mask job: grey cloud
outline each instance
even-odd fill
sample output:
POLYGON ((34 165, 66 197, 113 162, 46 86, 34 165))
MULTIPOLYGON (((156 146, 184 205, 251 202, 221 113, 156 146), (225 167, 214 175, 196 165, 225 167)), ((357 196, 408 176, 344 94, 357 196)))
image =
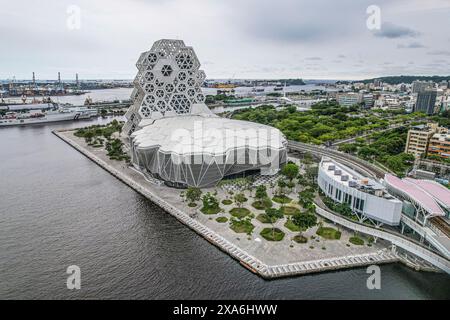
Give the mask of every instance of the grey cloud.
MULTIPOLYGON (((249 38, 285 43, 296 43, 303 42, 314 43, 330 39, 334 40, 353 35, 357 32, 362 33, 366 30, 366 8, 372 4, 372 0, 363 0, 359 1, 349 0, 332 1, 322 0, 309 1, 303 0, 293 0, 277 1, 275 5, 273 0, 248 0, 239 4, 239 10, 229 16, 238 30, 247 34, 249 38)), ((379 0, 377 4, 381 5, 389 2, 385 0, 379 0)))
POLYGON ((399 44, 397 47, 397 48, 402 49, 410 49, 423 48, 427 47, 422 44, 418 42, 411 42, 413 43, 405 44, 399 44))
POLYGON ((450 51, 448 50, 435 50, 433 51, 427 52, 428 55, 439 55, 450 56, 450 51))
POLYGON ((305 58, 305 60, 318 61, 323 59, 320 57, 315 56, 313 57, 309 57, 305 58))
POLYGON ((412 37, 416 37, 420 35, 420 33, 410 28, 393 24, 393 23, 388 22, 381 24, 381 29, 375 32, 374 33, 375 36, 383 38, 387 38, 392 39, 397 38, 412 37))

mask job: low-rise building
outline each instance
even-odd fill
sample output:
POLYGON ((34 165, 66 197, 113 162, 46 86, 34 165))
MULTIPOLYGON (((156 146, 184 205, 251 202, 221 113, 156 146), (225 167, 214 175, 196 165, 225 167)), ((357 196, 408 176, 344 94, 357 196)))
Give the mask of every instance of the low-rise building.
POLYGON ((430 139, 428 149, 428 156, 430 155, 434 155, 438 156, 442 158, 450 158, 450 133, 448 132, 446 133, 437 133, 433 135, 430 139))
POLYGON ((339 104, 339 105, 343 106, 348 107, 359 104, 362 102, 362 95, 358 93, 352 92, 348 92, 346 93, 341 93, 337 95, 337 100, 339 104))
POLYGON ((408 134, 405 149, 405 153, 410 153, 417 157, 425 156, 427 152, 430 138, 437 132, 438 128, 438 124, 434 123, 429 123, 426 125, 418 125, 411 128, 408 132, 408 134))
POLYGON ((366 177, 347 167, 333 160, 324 157, 319 165, 318 178, 318 184, 320 188, 325 194, 336 202, 348 204, 352 211, 363 220, 369 218, 379 223, 391 225, 398 225, 400 222, 402 207, 402 202, 397 199, 388 193, 385 187, 373 179, 366 177))

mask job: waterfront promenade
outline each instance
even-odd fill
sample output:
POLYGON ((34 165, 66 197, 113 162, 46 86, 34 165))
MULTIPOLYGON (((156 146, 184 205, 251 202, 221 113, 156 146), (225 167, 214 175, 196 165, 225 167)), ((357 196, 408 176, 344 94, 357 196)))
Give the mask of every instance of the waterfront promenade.
MULTIPOLYGON (((381 241, 373 246, 347 247, 344 241, 326 241, 327 250, 321 250, 319 246, 312 250, 307 246, 293 245, 288 235, 284 241, 275 243, 262 240, 258 237, 261 226, 256 226, 255 231, 251 237, 235 233, 225 224, 220 224, 206 215, 196 214, 196 209, 190 209, 181 199, 179 190, 154 184, 146 180, 144 176, 131 168, 127 167, 124 162, 110 160, 103 149, 98 149, 87 146, 83 139, 74 136, 72 131, 55 131, 54 134, 70 145, 117 178, 156 204, 210 242, 237 260, 243 265, 252 271, 265 278, 273 278, 355 267, 374 264, 395 262, 399 259, 381 241)), ((342 230, 343 240, 347 240, 352 233, 342 230)))

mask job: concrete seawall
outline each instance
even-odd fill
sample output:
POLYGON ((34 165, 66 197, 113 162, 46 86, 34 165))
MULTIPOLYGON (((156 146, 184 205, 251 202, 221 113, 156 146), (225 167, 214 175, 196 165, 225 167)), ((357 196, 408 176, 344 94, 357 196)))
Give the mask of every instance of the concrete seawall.
POLYGON ((268 265, 240 248, 209 228, 157 195, 144 185, 135 181, 125 173, 117 169, 98 157, 87 149, 68 137, 63 131, 52 131, 55 135, 114 176, 173 216, 196 232, 208 241, 237 260, 248 269, 264 278, 268 279, 312 273, 364 266, 375 264, 398 262, 398 257, 389 250, 385 249, 376 252, 364 254, 350 255, 342 257, 329 258, 285 264, 275 265, 268 265))

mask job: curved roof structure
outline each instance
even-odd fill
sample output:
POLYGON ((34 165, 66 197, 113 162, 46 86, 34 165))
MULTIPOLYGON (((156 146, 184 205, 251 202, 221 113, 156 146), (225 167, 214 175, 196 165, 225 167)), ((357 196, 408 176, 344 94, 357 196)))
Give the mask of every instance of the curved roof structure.
POLYGON ((265 174, 274 174, 287 160, 287 141, 284 136, 278 129, 260 124, 223 118, 214 115, 204 103, 205 98, 201 89, 206 74, 200 69, 200 63, 192 47, 185 46, 182 40, 164 40, 155 41, 150 51, 142 53, 137 63, 138 71, 134 84, 135 88, 132 95, 133 104, 126 114, 127 121, 121 131, 130 138, 133 164, 143 172, 163 180, 168 184, 178 187, 194 186, 199 187, 212 186, 224 177, 252 170, 260 170, 265 174))
POLYGON ((425 192, 431 195, 436 201, 440 203, 445 207, 450 208, 450 190, 438 183, 434 181, 430 180, 417 179, 405 178, 405 180, 414 184, 425 192))
POLYGON ((137 149, 144 149, 156 146, 159 146, 159 151, 165 153, 172 153, 180 155, 203 154, 208 154, 213 156, 222 155, 231 150, 246 148, 253 150, 257 150, 262 148, 281 149, 285 148, 287 141, 278 129, 264 125, 245 121, 241 121, 228 119, 206 114, 200 114, 198 115, 189 115, 173 117, 168 117, 156 120, 150 125, 144 127, 131 135, 134 144, 137 149))
POLYGON ((384 179, 388 186, 396 190, 397 192, 402 194, 405 198, 409 199, 421 207, 431 215, 434 216, 445 216, 445 213, 436 200, 435 197, 423 189, 416 183, 410 180, 414 179, 401 179, 391 174, 386 174, 384 179))

